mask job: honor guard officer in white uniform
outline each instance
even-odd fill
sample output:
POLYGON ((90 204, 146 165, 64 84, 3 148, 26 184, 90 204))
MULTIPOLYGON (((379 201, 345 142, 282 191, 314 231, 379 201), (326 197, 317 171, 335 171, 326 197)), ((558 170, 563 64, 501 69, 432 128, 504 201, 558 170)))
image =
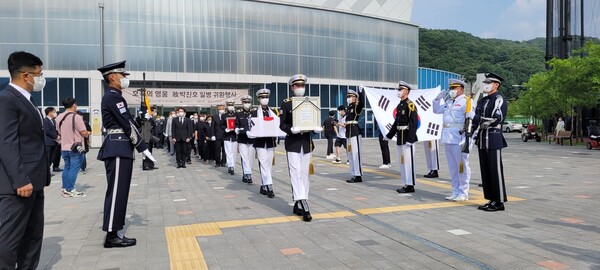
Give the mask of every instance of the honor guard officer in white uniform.
POLYGON ((230 129, 228 119, 236 119, 235 106, 235 102, 231 100, 226 102, 227 108, 226 106, 227 111, 222 117, 220 125, 225 132, 223 134, 224 147, 226 158, 226 164, 228 168, 228 173, 234 176, 234 170, 237 153, 237 137, 235 131, 235 127, 230 129))
MULTIPOLYGON (((272 185, 273 184, 272 177, 272 170, 274 159, 274 149, 276 146, 276 137, 260 137, 254 139, 254 146, 258 158, 261 177, 261 183, 260 194, 266 195, 270 198, 275 197, 272 185)), ((273 110, 268 106, 270 93, 270 89, 260 89, 256 94, 260 104, 260 107, 256 110, 252 112, 252 117, 262 118, 267 117, 279 117, 278 110, 273 110)))
POLYGON ((418 113, 415 105, 408 97, 410 90, 414 90, 412 86, 404 81, 399 81, 398 96, 401 100, 396 109, 396 113, 395 120, 389 132, 384 138, 386 140, 392 139, 396 134, 400 168, 400 173, 404 186, 396 191, 400 193, 410 193, 415 192, 414 186, 416 183, 416 173, 414 159, 414 143, 418 141, 417 135, 418 113))
POLYGON ((482 182, 484 193, 484 198, 489 200, 489 202, 477 208, 486 211, 501 211, 505 210, 504 202, 507 202, 507 196, 504 179, 501 149, 507 147, 507 145, 501 129, 501 124, 504 120, 507 114, 507 104, 502 96, 498 95, 498 90, 503 80, 499 75, 492 73, 486 73, 485 76, 483 92, 488 95, 478 100, 475 112, 472 111, 466 116, 473 119, 473 126, 479 128, 477 135, 476 141, 479 151, 479 157, 482 182))
POLYGON ((125 61, 107 65, 98 69, 107 84, 106 90, 101 102, 102 122, 107 134, 98 153, 98 159, 104 161, 108 185, 105 197, 103 223, 102 230, 108 232, 104 244, 105 248, 134 246, 137 239, 125 237, 120 231, 124 226, 134 159, 134 149, 140 152, 149 159, 156 162, 144 143, 134 122, 134 117, 129 113, 128 105, 121 92, 129 86, 129 82, 125 68, 125 61))
POLYGON ((345 121, 347 144, 348 158, 350 167, 351 179, 345 181, 349 183, 353 183, 362 182, 362 131, 359 126, 359 119, 364 107, 364 91, 362 86, 358 86, 358 92, 349 89, 347 93, 347 100, 348 106, 346 109, 346 116, 345 121))
POLYGON ((463 153, 461 145, 464 141, 465 134, 461 131, 464 126, 467 101, 464 94, 465 82, 455 79, 449 79, 449 93, 450 99, 443 104, 441 101, 445 93, 441 93, 434 99, 433 106, 434 113, 439 114, 443 114, 443 126, 441 139, 441 143, 445 145, 446 158, 452 183, 452 195, 446 198, 447 200, 462 201, 468 201, 469 182, 471 173, 468 160, 470 153, 463 153))
MULTIPOLYGON (((310 130, 301 132, 294 126, 292 112, 292 99, 289 98, 284 100, 282 105, 280 129, 287 134, 285 141, 285 148, 287 152, 288 164, 292 187, 294 204, 293 213, 303 216, 303 220, 307 222, 311 221, 312 219, 307 201, 309 190, 309 172, 311 153, 314 149, 310 130)), ((305 93, 305 85, 307 82, 307 76, 298 74, 291 77, 289 81, 290 88, 294 97, 302 97, 305 93)), ((315 127, 314 132, 321 132, 323 127, 315 127)))
POLYGON ((252 98, 250 95, 246 95, 241 98, 243 109, 236 114, 235 128, 235 132, 237 135, 237 141, 241 158, 242 167, 243 173, 242 181, 246 183, 252 183, 252 171, 253 161, 255 157, 255 153, 253 147, 254 139, 249 138, 246 134, 250 127, 251 116, 252 112, 252 98))
POLYGON ((423 143, 426 160, 427 165, 427 169, 430 170, 428 174, 424 175, 425 178, 438 178, 439 176, 438 172, 439 168, 439 144, 438 140, 433 140, 429 141, 424 141, 423 143))

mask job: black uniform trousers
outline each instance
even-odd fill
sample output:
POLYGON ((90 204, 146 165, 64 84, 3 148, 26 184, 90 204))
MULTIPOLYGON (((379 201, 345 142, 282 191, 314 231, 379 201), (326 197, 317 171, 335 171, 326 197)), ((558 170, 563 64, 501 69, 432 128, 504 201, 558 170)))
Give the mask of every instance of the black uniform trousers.
POLYGON ((214 152, 215 156, 215 160, 216 164, 221 166, 225 166, 226 162, 226 155, 224 145, 224 140, 222 139, 217 139, 215 142, 215 148, 216 148, 214 152))
POLYGON ((48 145, 45 146, 48 157, 48 164, 52 164, 52 168, 59 168, 61 158, 60 151, 60 144, 52 146, 48 145))
POLYGON ((15 269, 15 264, 19 264, 17 269, 36 269, 38 265, 41 252, 44 224, 44 190, 34 191, 31 196, 26 198, 15 195, 0 195, 0 269, 15 269))
POLYGON ((389 145, 388 141, 384 140, 383 139, 383 135, 381 134, 379 134, 379 141, 380 149, 382 153, 383 164, 390 164, 391 162, 390 156, 389 145))
POLYGON ((206 160, 206 156, 205 141, 202 139, 198 139, 197 141, 197 145, 198 153, 199 157, 203 160, 206 160))
POLYGON ((116 157, 105 160, 105 165, 107 180, 107 190, 105 196, 103 222, 103 231, 112 232, 116 232, 123 229, 125 221, 126 211, 127 207, 134 160, 127 158, 116 157))
POLYGON ((174 147, 175 145, 176 163, 180 165, 184 165, 186 161, 187 158, 188 148, 189 143, 187 143, 183 140, 179 141, 176 141, 174 147))
POLYGON ((501 153, 500 149, 493 150, 479 149, 479 157, 483 189, 484 193, 484 198, 496 202, 507 202, 507 194, 505 188, 505 184, 503 172, 503 167, 501 153))

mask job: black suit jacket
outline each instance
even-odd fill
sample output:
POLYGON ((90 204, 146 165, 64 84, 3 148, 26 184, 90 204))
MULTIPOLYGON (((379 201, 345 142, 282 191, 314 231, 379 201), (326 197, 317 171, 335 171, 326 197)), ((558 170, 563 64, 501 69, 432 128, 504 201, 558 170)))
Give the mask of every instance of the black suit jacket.
POLYGON ((44 119, 43 126, 45 135, 44 137, 45 145, 50 146, 55 146, 59 144, 55 141, 57 139, 58 135, 57 131, 55 127, 55 121, 48 118, 49 117, 44 117, 44 119))
POLYGON ((300 153, 300 152, 307 153, 311 152, 315 149, 312 140, 312 132, 305 132, 296 134, 292 133, 291 128, 293 127, 292 104, 291 99, 285 99, 281 107, 280 125, 280 129, 287 134, 285 141, 285 148, 287 152, 291 152, 300 153))
POLYGON ((172 130, 173 138, 177 140, 178 141, 186 141, 184 140, 189 139, 191 140, 194 132, 193 123, 189 118, 184 118, 182 124, 179 117, 172 119, 172 130))
POLYGON ((219 118, 219 114, 215 114, 217 115, 212 116, 212 121, 211 125, 213 136, 215 136, 217 140, 222 140, 224 135, 224 130, 221 126, 221 119, 225 119, 225 114, 221 115, 221 118, 219 118))
POLYGON ((3 91, 0 92, 0 194, 16 194, 16 189, 31 183, 35 191, 39 191, 50 184, 50 171, 44 141, 45 136, 42 123, 41 114, 23 95, 10 85, 3 91))

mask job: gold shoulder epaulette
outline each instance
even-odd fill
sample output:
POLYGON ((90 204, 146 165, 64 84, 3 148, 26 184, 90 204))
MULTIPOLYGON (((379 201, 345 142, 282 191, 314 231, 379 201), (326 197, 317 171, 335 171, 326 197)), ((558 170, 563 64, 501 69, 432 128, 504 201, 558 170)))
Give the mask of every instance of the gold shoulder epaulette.
POLYGON ((411 101, 408 102, 408 107, 410 111, 415 111, 416 109, 416 108, 415 104, 411 101))

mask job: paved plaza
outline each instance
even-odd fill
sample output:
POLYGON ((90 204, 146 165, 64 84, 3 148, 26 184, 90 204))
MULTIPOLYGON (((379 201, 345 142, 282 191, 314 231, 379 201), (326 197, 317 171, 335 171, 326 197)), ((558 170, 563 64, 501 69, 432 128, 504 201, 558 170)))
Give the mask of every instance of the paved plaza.
POLYGON ((196 159, 185 169, 175 169, 175 160, 162 149, 155 149, 159 170, 142 171, 140 159, 135 164, 126 221, 126 236, 137 238, 137 246, 121 249, 106 249, 102 246, 105 234, 101 231, 103 202, 106 185, 103 162, 95 160, 96 149, 88 154, 88 173, 79 175, 76 188, 88 195, 82 198, 64 198, 60 196, 60 172, 53 179, 51 186, 46 189, 45 226, 43 249, 39 269, 339 269, 600 269, 600 183, 599 176, 600 150, 588 150, 582 145, 572 146, 520 141, 517 133, 506 135, 509 147, 502 151, 509 199, 504 212, 486 212, 475 209, 477 205, 483 203, 477 151, 470 158, 472 173, 470 198, 469 202, 450 202, 443 198, 450 195, 450 183, 443 145, 440 154, 441 165, 440 178, 430 180, 421 176, 427 173, 422 144, 417 145, 417 193, 400 194, 395 191, 400 185, 395 144, 390 146, 394 167, 380 170, 381 156, 377 139, 364 139, 363 165, 365 174, 363 183, 349 184, 344 181, 350 177, 347 164, 333 164, 325 158, 325 140, 315 141, 316 151, 313 155, 315 174, 311 177, 309 203, 314 219, 308 223, 292 213, 292 197, 286 159, 282 143, 276 150, 274 172, 275 197, 271 199, 259 194, 260 177, 256 160, 254 166, 253 185, 242 183, 239 160, 233 177, 225 169, 203 164, 196 159))

